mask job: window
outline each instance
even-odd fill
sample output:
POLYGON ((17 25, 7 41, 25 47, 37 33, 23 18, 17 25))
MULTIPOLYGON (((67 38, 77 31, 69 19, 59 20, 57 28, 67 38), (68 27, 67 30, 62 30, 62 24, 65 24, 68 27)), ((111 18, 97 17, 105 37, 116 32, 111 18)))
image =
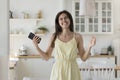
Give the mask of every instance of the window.
POLYGON ((92 34, 90 33, 97 34, 105 34, 103 33, 108 34, 113 33, 113 23, 112 19, 113 21, 112 12, 112 1, 110 0, 96 0, 95 3, 96 11, 96 15, 94 17, 80 16, 79 15, 79 2, 80 4, 79 0, 78 1, 74 0, 73 3, 73 9, 74 21, 75 31, 77 32, 88 34, 92 34))

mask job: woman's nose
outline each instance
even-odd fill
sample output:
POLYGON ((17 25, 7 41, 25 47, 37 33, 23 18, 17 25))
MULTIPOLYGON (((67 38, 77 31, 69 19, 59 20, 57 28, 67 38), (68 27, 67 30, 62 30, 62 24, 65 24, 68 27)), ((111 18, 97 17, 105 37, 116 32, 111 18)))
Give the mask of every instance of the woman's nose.
POLYGON ((66 18, 64 18, 63 21, 66 21, 66 18))

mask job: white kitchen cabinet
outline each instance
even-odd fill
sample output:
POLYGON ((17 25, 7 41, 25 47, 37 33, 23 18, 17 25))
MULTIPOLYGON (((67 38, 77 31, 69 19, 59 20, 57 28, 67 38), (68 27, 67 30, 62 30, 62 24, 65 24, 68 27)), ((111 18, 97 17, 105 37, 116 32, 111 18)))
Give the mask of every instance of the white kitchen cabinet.
POLYGON ((8 75, 9 80, 16 80, 16 69, 15 68, 13 69, 9 69, 9 75, 8 73, 9 77, 8 75))
POLYGON ((94 17, 84 16, 79 16, 79 8, 80 0, 73 0, 73 9, 72 7, 73 12, 72 10, 74 21, 75 31, 78 32, 82 33, 83 34, 109 34, 113 33, 113 7, 112 0, 95 0, 96 14, 94 17))
POLYGON ((32 77, 35 78, 33 77, 40 78, 45 78, 49 79, 52 67, 54 60, 53 58, 52 58, 47 61, 46 61, 41 58, 21 58, 18 62, 16 66, 16 72, 17 70, 16 76, 16 80, 21 80, 25 77, 32 77))

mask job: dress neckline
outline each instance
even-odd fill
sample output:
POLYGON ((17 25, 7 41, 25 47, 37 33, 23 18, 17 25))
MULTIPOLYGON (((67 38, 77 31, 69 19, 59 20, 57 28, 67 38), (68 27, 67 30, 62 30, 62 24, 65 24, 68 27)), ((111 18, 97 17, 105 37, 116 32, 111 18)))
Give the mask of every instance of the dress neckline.
POLYGON ((64 43, 67 43, 71 42, 74 38, 75 37, 71 37, 73 38, 67 41, 66 42, 61 40, 58 38, 57 38, 60 42, 64 43))
POLYGON ((59 39, 58 35, 57 38, 58 40, 63 43, 67 43, 71 42, 74 38, 75 37, 73 32, 73 36, 70 40, 66 41, 61 41, 63 40, 59 39))

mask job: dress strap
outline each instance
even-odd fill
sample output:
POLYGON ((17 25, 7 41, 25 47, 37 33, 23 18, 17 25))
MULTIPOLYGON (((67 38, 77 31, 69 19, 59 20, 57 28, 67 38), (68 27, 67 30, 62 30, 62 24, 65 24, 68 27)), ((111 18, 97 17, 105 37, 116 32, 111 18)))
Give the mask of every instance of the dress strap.
POLYGON ((58 35, 57 34, 56 39, 59 39, 58 35))

